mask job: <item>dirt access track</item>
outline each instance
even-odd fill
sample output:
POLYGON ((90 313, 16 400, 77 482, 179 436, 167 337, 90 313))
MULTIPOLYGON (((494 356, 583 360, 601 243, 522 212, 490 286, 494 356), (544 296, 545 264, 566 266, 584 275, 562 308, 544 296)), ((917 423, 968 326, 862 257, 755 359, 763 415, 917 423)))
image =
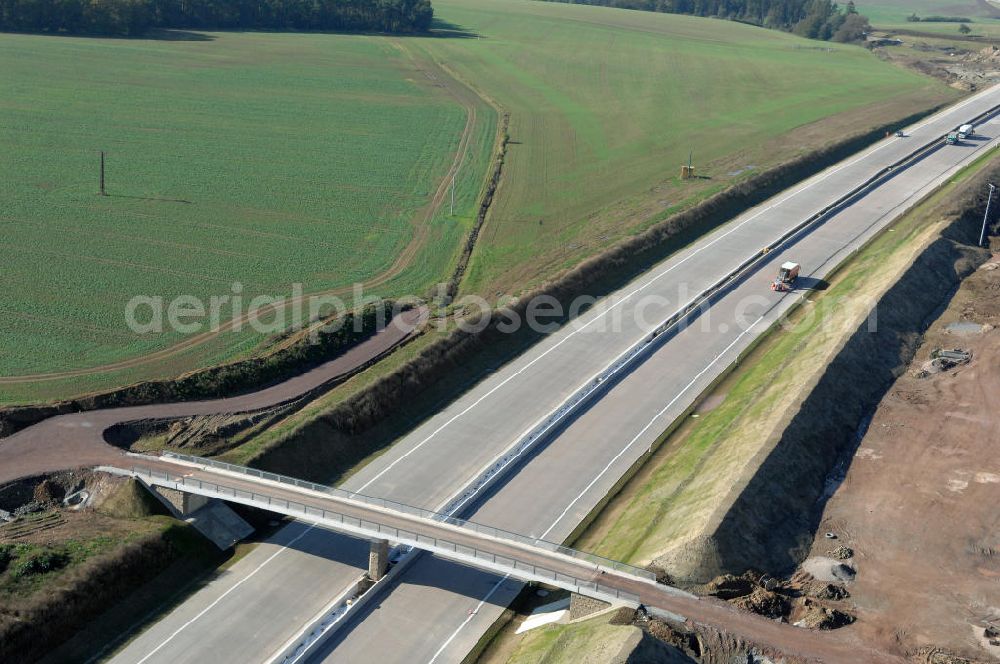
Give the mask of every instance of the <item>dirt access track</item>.
POLYGON ((853 548, 857 577, 849 588, 860 617, 856 626, 865 641, 894 652, 920 655, 920 661, 946 662, 939 653, 951 653, 977 661, 1000 661, 1000 648, 983 635, 985 626, 1000 626, 1000 418, 997 407, 1000 390, 1000 264, 999 254, 965 280, 949 305, 928 330, 911 365, 882 399, 837 491, 828 502, 811 551, 811 562, 822 561, 838 543, 853 548), (929 363, 933 350, 954 348, 971 351, 971 361, 944 370, 929 363))
POLYGON ((118 463, 124 451, 107 444, 103 433, 114 424, 143 420, 160 420, 223 413, 233 414, 253 411, 290 402, 362 366, 396 346, 411 336, 426 317, 426 309, 412 309, 399 314, 385 328, 340 356, 300 375, 262 390, 230 398, 89 411, 52 417, 0 440, 0 483, 64 469, 118 463))

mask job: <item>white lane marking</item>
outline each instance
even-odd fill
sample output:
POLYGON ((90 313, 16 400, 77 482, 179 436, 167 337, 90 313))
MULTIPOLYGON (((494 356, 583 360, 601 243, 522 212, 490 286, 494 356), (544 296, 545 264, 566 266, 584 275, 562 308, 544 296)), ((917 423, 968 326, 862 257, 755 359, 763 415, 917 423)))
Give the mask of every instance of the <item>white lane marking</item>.
MULTIPOLYGON (((442 431, 469 412, 500 389, 575 336, 597 322, 640 292, 699 254, 705 251, 759 217, 843 170, 857 164, 894 142, 884 139, 880 144, 854 160, 840 166, 829 169, 812 177, 797 189, 781 199, 759 210, 744 220, 700 247, 619 299, 613 302, 591 320, 567 334, 561 340, 490 390, 464 409, 446 421, 422 440, 389 464, 363 485, 357 489, 357 493, 363 492, 401 462, 420 449, 442 431)), ((977 100, 977 95, 943 112, 950 114, 977 100)), ((911 134, 931 122, 937 120, 933 117, 911 129, 911 134)), ((533 427, 529 427, 514 439, 518 441, 533 427)), ((585 383, 576 389, 581 389, 585 383)))
MULTIPOLYGON (((605 474, 622 455, 635 444, 635 442, 707 372, 765 317, 761 315, 735 338, 731 343, 705 366, 699 373, 676 394, 674 398, 655 415, 612 459, 601 471, 567 506, 549 527, 542 534, 539 539, 544 539, 566 515, 572 508, 605 474)), ((509 573, 496 582, 468 616, 453 632, 430 659, 428 664, 433 664, 447 647, 468 624, 489 599, 510 576, 509 573)))
POLYGON ((474 617, 483 606, 509 577, 509 574, 501 578, 490 590, 476 606, 474 610, 470 611, 468 616, 465 620, 449 637, 440 647, 429 661, 428 664, 433 664, 459 633, 474 617))
POLYGON ((143 664, 184 630, 202 617, 217 605, 231 593, 251 578, 274 559, 310 532, 318 524, 312 523, 304 531, 274 553, 200 612, 177 629, 167 638, 135 664, 143 664))

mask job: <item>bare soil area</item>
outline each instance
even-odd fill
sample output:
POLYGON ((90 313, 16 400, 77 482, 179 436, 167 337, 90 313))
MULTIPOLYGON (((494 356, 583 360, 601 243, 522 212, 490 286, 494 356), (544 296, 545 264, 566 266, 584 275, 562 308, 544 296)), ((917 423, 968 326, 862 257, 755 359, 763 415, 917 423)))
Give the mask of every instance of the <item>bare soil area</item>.
POLYGON ((908 372, 900 377, 880 403, 841 483, 827 505, 805 566, 814 569, 837 543, 855 551, 848 564, 857 574, 847 585, 859 618, 857 626, 866 641, 878 643, 882 648, 929 662, 1000 661, 1000 633, 989 627, 1000 628, 1000 359, 1000 293, 1000 255, 994 254, 992 260, 966 279, 945 310, 926 333, 908 372), (970 352, 972 360, 933 373, 925 369, 938 349, 960 348, 970 352))
POLYGON ((924 34, 900 34, 889 32, 876 31, 873 36, 877 43, 890 44, 873 48, 879 57, 939 79, 957 89, 971 92, 985 88, 1000 81, 1000 40, 980 37, 970 39, 959 36, 924 34), (895 39, 902 43, 893 43, 895 39))

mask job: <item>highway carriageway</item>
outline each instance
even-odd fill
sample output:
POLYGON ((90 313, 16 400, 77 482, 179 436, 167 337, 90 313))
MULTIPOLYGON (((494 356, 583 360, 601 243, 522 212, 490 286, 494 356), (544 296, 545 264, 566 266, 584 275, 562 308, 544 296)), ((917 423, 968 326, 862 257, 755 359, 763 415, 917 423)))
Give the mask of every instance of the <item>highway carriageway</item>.
MULTIPOLYGON (((122 458, 123 464, 98 469, 133 476, 145 484, 238 503, 318 523, 351 536, 377 540, 384 539, 434 553, 442 557, 523 580, 539 582, 620 605, 643 606, 660 610, 677 622, 692 622, 710 627, 763 648, 811 661, 842 662, 866 661, 860 650, 823 634, 817 634, 737 610, 718 600, 704 600, 675 588, 657 583, 649 571, 551 543, 390 501, 331 488, 298 479, 239 466, 168 453, 159 458, 133 454, 122 458)), ((896 658, 879 656, 882 662, 896 662, 896 658)))
MULTIPOLYGON (((879 173, 955 128, 1000 104, 1000 89, 992 87, 906 129, 906 137, 884 140, 789 189, 722 226, 673 255, 493 373, 351 476, 340 488, 446 513, 469 488, 611 363, 671 317, 685 303, 743 265, 750 256, 837 202, 879 173), (605 325, 616 316, 622 325, 605 325)), ((786 294, 772 293, 767 287, 783 259, 801 262, 803 282, 819 280, 900 215, 992 145, 1000 129, 992 119, 980 125, 982 136, 959 146, 941 147, 843 208, 836 209, 791 242, 774 251, 718 297, 694 325, 664 333, 656 348, 517 464, 501 483, 465 501, 461 517, 545 540, 563 541, 668 428, 780 316, 808 295, 808 289, 786 294)), ((198 593, 135 639, 114 659, 128 664, 177 661, 198 652, 212 652, 219 662, 262 661, 295 636, 296 628, 324 612, 342 589, 355 582, 367 550, 346 556, 357 541, 332 533, 293 524, 230 568, 226 578, 198 593), (307 546, 329 552, 329 561, 302 549, 307 546), (306 570, 324 583, 308 583, 301 578, 306 570)), ((408 567, 383 599, 358 615, 315 654, 317 659, 342 662, 460 662, 521 590, 521 582, 426 555, 408 567)))
MULTIPOLYGON (((941 132, 954 120, 974 118, 1000 104, 1000 91, 996 88, 906 130, 906 138, 889 138, 764 203, 673 256, 497 372, 345 482, 343 487, 437 509, 452 504, 447 496, 465 494, 458 481, 449 485, 444 478, 476 464, 488 469, 571 397, 577 389, 697 295, 746 263, 749 256, 826 210, 832 210, 743 272, 686 326, 676 326, 662 333, 655 347, 570 419, 554 429, 546 442, 521 457, 518 467, 461 516, 484 524, 563 542, 672 425, 686 414, 698 397, 791 308, 811 296, 810 284, 817 284, 868 241, 955 173, 995 144, 1000 124, 995 118, 982 121, 979 138, 959 146, 940 146, 941 132), (779 265, 789 259, 803 264, 802 286, 788 294, 768 290, 779 265), (887 167, 937 141, 938 147, 860 196, 851 194, 887 167), (623 327, 602 326, 602 319, 620 311, 623 327), (644 317, 634 312, 648 302, 644 317)), ((454 565, 426 555, 407 569, 376 610, 365 610, 320 648, 314 661, 350 663, 365 658, 377 642, 378 661, 459 662, 476 645, 523 585, 497 575, 461 573, 454 565), (392 625, 409 624, 405 633, 392 625)), ((849 629, 834 637, 848 643, 855 637, 849 629)), ((733 477, 733 491, 746 479, 733 477)), ((859 657, 832 661, 867 661, 859 657)))

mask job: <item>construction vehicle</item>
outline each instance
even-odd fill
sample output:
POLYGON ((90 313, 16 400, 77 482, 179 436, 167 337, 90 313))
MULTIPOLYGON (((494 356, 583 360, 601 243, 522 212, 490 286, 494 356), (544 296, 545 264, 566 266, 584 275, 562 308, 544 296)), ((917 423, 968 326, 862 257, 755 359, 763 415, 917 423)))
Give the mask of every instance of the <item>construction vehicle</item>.
POLYGON ((772 283, 770 288, 774 291, 783 292, 790 290, 800 272, 800 264, 792 262, 785 262, 780 266, 778 275, 772 283))
POLYGON ((949 132, 946 137, 946 143, 950 145, 955 145, 960 143, 960 138, 958 132, 949 132))
POLYGON ((958 131, 958 135, 959 139, 964 139, 970 136, 974 135, 975 131, 973 124, 963 124, 958 131))

